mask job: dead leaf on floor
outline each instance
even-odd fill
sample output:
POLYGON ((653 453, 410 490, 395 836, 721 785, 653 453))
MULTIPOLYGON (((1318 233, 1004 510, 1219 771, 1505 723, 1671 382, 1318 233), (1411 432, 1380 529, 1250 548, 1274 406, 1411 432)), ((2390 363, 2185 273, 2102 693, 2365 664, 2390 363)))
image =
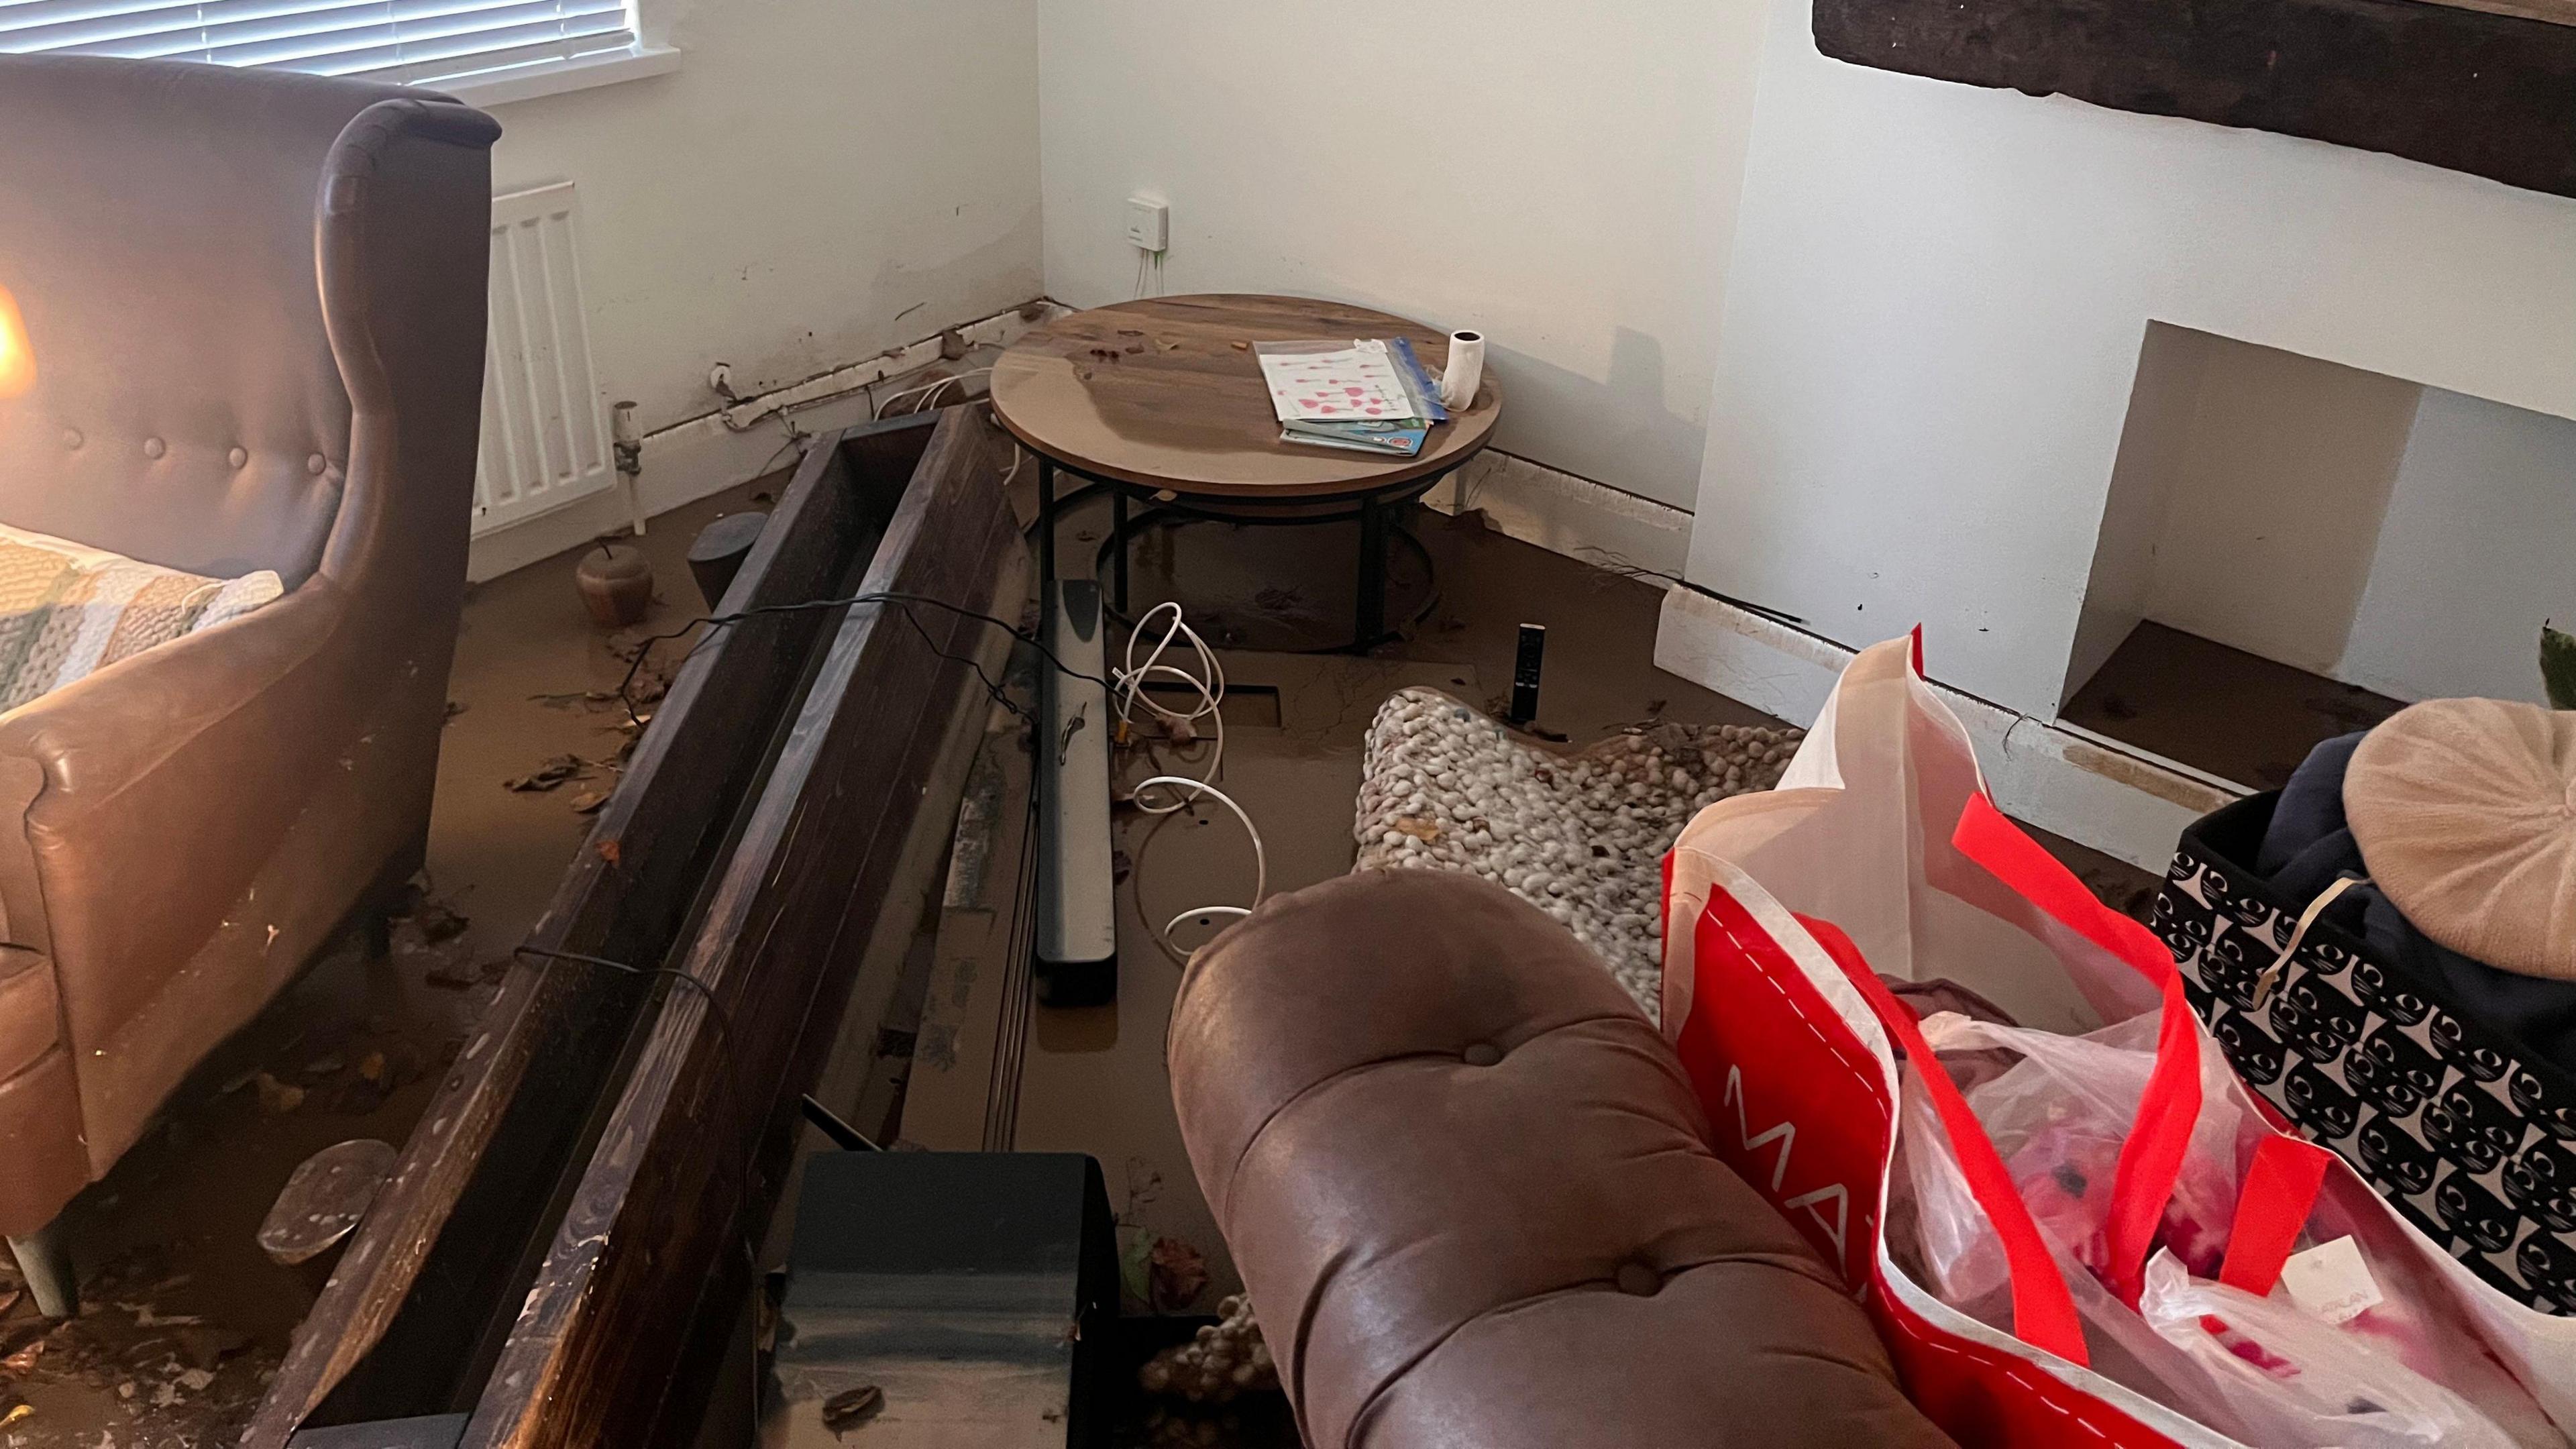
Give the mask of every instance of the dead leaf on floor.
POLYGON ((505 789, 521 793, 550 791, 581 774, 586 764, 578 755, 561 754, 548 758, 529 774, 506 779, 503 783, 505 789))
POLYGON ((883 1389, 874 1385, 866 1385, 829 1396, 821 1405, 822 1423, 837 1437, 845 1430, 857 1426, 872 1417, 884 1407, 883 1389))
POLYGON ((11 1391, 0 1390, 0 1428, 12 1427, 35 1413, 31 1405, 11 1391))
POLYGON ((302 1105, 307 1095, 304 1088, 284 1083, 266 1071, 261 1071, 254 1077, 259 1093, 259 1106, 262 1113, 269 1116, 281 1116, 294 1112, 302 1105))
POLYGON ((417 928, 425 943, 436 945, 463 935, 471 920, 446 901, 424 893, 392 911, 395 918, 409 921, 417 928))
POLYGON ((1172 1237, 1163 1237, 1156 1240, 1150 1255, 1150 1300, 1156 1312, 1170 1313, 1184 1311, 1195 1301, 1208 1285, 1209 1275, 1203 1254, 1186 1241, 1172 1237))
POLYGON ((1402 834, 1427 843, 1436 842, 1441 836, 1441 829, 1436 822, 1416 817, 1407 816, 1398 818, 1391 822, 1391 828, 1402 834))
MULTIPOLYGON (((631 709, 662 701, 693 647, 688 639, 665 640, 637 631, 623 631, 610 637, 608 647, 613 657, 633 666, 627 679, 621 682, 624 700, 631 709)), ((621 696, 613 690, 609 695, 613 701, 621 696)))
POLYGON ((586 815, 594 813, 603 807, 610 798, 610 792, 599 790, 586 790, 576 794, 569 802, 572 810, 577 813, 586 815))
POLYGON ((44 1352, 47 1342, 46 1337, 38 1336, 4 1356, 0 1356, 0 1369, 15 1375, 22 1375, 30 1371, 44 1352))

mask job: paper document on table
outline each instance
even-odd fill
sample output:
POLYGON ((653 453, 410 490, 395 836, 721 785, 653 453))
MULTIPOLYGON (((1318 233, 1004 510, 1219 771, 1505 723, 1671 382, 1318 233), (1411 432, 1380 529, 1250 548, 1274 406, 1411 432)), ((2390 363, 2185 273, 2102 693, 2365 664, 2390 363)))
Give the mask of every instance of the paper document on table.
POLYGON ((1415 417, 1417 409, 1405 387, 1385 340, 1362 339, 1353 341, 1273 342, 1256 344, 1256 351, 1280 422, 1397 420, 1415 417))

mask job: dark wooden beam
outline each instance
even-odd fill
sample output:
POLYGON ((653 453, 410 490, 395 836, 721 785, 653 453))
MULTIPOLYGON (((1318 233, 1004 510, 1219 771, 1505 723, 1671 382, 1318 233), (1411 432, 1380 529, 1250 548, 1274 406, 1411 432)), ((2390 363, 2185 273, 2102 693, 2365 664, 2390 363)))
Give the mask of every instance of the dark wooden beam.
POLYGON ((1813 31, 1819 50, 1834 59, 1931 78, 2041 94, 2059 93, 2111 108, 2270 131, 2390 154, 2552 194, 2576 197, 2576 26, 2417 0, 1814 0, 1813 31))
MULTIPOLYGON (((475 1401, 586 1160, 641 1009, 658 994, 650 981, 543 959, 515 962, 303 1325, 242 1442, 253 1449, 280 1449, 298 1426, 464 1409, 475 1401)), ((779 723, 800 698, 832 619, 822 611, 761 616, 717 632, 693 653, 659 706, 616 790, 527 942, 532 947, 658 966, 671 951, 747 800, 784 744, 779 723)), ((726 610, 838 597, 853 584, 895 513, 934 420, 924 417, 868 429, 811 450, 723 602, 726 610)))
MULTIPOLYGON (((966 747, 958 725, 984 697, 977 668, 997 677, 1011 642, 1003 630, 942 608, 862 604, 847 612, 677 968, 704 987, 668 991, 469 1424, 467 1449, 648 1443, 674 1378, 692 1369, 684 1350, 696 1321, 732 1322, 738 1302, 708 1303, 748 1278, 748 1238, 775 1207, 797 1119, 795 1098, 814 1084, 843 1015, 862 952, 895 890, 896 862, 923 811, 953 813, 954 791, 929 799, 944 757, 966 747)), ((970 408, 943 417, 860 590, 922 595, 986 612, 1025 593, 1024 550, 1000 483, 1010 443, 970 408)))

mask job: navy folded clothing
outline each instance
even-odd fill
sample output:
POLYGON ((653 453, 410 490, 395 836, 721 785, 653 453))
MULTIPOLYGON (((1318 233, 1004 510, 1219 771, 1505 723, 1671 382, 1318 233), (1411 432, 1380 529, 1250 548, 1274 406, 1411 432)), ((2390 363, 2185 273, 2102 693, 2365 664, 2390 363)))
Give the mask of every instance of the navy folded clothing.
MULTIPOLYGON (((2550 980, 2504 971, 2443 948, 2416 930, 2376 887, 2365 883, 2350 888, 2324 912, 2324 919, 2363 938, 2374 955, 2409 974, 2442 985, 2462 1009, 2510 1036, 2529 1053, 2576 1074, 2576 982, 2550 980)), ((2310 901, 2342 876, 2368 877, 2368 866, 2345 820, 2342 783, 2364 731, 2319 743, 2294 774, 2274 809, 2254 869, 2290 900, 2310 901)))

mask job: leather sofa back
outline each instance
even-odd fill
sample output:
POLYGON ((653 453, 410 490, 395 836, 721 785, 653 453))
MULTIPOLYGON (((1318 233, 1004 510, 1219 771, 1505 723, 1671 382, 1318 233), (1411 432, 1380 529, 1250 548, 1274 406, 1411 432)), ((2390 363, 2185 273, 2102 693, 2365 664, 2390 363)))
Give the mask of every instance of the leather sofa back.
MULTIPOLYGON (((0 405, 0 520, 192 572, 229 576, 270 567, 292 587, 315 571, 340 503, 350 449, 351 402, 325 332, 316 267, 316 176, 353 112, 352 83, 207 66, 0 56, 0 281, 19 301, 38 367, 34 391, 0 405)), ((390 85, 365 87, 387 98, 421 94, 390 85)))
POLYGON ((1168 1045, 1176 1106, 1194 1169, 1252 1298, 1308 1444, 1324 1449, 1533 1449, 1543 1446, 1935 1446, 1949 1443, 1904 1397, 1864 1311, 1783 1218, 1706 1147, 1707 1124, 1675 1056, 1598 960, 1560 925, 1500 888, 1461 874, 1411 869, 1355 874, 1272 900, 1197 955, 1183 980, 1168 1045))

